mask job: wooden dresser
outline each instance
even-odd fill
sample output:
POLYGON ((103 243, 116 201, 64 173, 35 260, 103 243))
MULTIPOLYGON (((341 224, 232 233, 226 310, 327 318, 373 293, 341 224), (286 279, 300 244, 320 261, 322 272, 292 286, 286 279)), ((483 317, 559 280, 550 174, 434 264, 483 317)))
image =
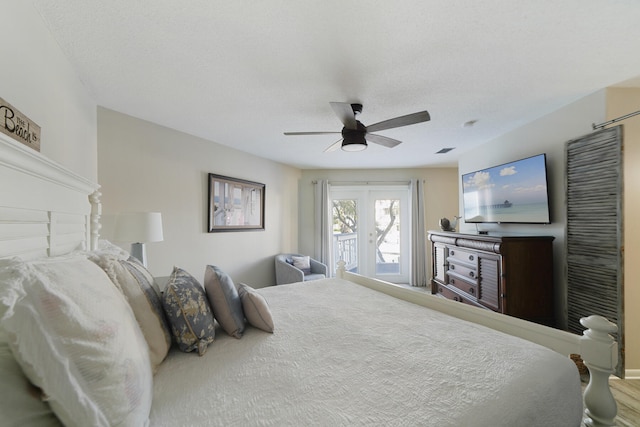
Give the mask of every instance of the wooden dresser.
POLYGON ((554 318, 553 287, 553 260, 552 247, 554 236, 482 235, 434 231, 429 231, 429 239, 432 243, 432 293, 443 297, 549 326, 555 326, 554 318))

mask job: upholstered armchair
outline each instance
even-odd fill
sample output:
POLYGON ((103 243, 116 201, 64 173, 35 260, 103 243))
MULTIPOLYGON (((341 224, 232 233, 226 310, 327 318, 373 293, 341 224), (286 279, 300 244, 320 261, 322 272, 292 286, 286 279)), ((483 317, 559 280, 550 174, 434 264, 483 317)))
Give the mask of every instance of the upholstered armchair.
POLYGON ((276 284, 279 285, 321 279, 327 277, 327 266, 320 262, 304 255, 303 254, 280 254, 275 256, 275 262, 276 284), (305 262, 308 258, 308 268, 306 268, 305 262))

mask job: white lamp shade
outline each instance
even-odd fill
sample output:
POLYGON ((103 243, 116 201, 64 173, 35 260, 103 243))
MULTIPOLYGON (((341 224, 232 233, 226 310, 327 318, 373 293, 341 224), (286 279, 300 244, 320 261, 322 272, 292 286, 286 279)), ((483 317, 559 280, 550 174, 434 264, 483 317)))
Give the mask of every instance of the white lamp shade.
POLYGON ((130 213, 121 213, 117 215, 114 236, 114 241, 142 243, 149 242, 157 242, 163 240, 162 216, 160 212, 134 212, 130 213))

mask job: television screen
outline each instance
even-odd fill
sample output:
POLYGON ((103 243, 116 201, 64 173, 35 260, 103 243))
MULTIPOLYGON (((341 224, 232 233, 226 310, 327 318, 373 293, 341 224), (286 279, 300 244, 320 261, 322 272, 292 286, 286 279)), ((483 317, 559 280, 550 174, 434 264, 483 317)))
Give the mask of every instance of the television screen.
POLYGON ((535 156, 500 165, 462 175, 464 220, 469 223, 550 223, 545 154, 535 156))

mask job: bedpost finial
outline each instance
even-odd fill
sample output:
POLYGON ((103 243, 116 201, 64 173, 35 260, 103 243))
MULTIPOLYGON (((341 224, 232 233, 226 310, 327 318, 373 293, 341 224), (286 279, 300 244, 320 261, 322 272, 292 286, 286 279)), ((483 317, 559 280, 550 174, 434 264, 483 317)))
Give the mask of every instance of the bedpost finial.
POLYGON ((580 319, 580 323, 589 331, 595 331, 599 333, 609 334, 616 333, 618 329, 617 325, 609 320, 602 316, 596 315, 592 315, 588 317, 584 317, 580 319))
MULTIPOLYGON (((580 323, 587 329, 583 332, 583 336, 582 340, 588 339, 600 345, 609 346, 616 344, 614 338, 609 334, 615 334, 618 330, 618 326, 604 317, 597 315, 592 315, 580 319, 580 323)), ((614 364, 614 368, 617 363, 617 353, 616 355, 616 361, 614 364)))
POLYGON ((337 275, 339 278, 343 278, 344 277, 343 274, 346 270, 345 265, 346 267, 346 265, 345 261, 341 259, 337 263, 337 275))
POLYGON ((593 315, 580 319, 580 323, 587 328, 580 339, 580 353, 590 373, 590 378, 584 394, 584 401, 586 406, 584 424, 589 427, 602 426, 613 426, 617 411, 617 405, 610 389, 608 381, 610 375, 614 372, 618 362, 618 352, 617 343, 610 334, 617 332, 618 326, 601 316, 593 315))
POLYGON ((89 250, 96 250, 98 246, 98 242, 100 234, 101 225, 100 220, 102 212, 101 199, 102 194, 98 189, 89 195, 89 200, 91 205, 90 222, 89 245, 89 250))

